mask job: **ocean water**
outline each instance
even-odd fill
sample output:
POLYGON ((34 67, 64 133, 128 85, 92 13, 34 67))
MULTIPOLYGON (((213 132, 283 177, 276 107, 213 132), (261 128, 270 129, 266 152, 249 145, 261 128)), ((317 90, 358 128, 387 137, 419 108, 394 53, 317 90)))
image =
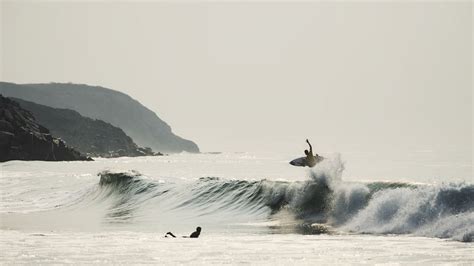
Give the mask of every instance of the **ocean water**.
POLYGON ((102 263, 217 264, 248 263, 252 264, 377 263, 451 263, 474 264, 474 185, 472 181, 472 166, 467 162, 433 163, 423 158, 408 157, 404 168, 397 168, 400 162, 391 165, 363 156, 333 154, 313 169, 294 167, 287 164, 291 157, 267 153, 217 153, 189 154, 183 153, 170 156, 106 159, 97 159, 93 162, 37 162, 13 161, 0 164, 0 261, 5 264, 26 263, 102 263), (179 236, 188 236, 198 225, 203 228, 200 238, 164 238, 165 233, 170 231, 179 236), (447 176, 449 167, 457 167, 457 177, 447 176), (405 176, 398 177, 407 164, 411 168, 405 176))

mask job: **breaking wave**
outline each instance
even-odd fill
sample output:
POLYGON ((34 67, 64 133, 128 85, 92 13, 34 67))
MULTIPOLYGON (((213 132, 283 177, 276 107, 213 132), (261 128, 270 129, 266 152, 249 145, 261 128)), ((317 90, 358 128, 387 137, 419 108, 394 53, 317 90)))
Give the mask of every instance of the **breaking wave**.
MULTIPOLYGON (((254 181, 221 179, 217 177, 202 177, 193 182, 181 183, 160 182, 143 176, 136 172, 99 172, 100 180, 88 198, 95 202, 107 202, 108 210, 107 217, 112 223, 137 218, 153 221, 159 217, 172 216, 181 221, 186 219, 227 224, 254 220, 279 221, 283 217, 292 218, 294 228, 313 228, 314 224, 323 225, 335 232, 371 233, 378 234, 408 234, 431 237, 447 238, 472 243, 474 235, 474 185, 462 183, 458 184, 445 184, 436 186, 394 182, 351 183, 342 181, 341 177, 344 167, 340 160, 336 159, 322 163, 310 171, 310 179, 303 182, 291 182, 262 180, 254 181)), ((319 229, 311 231, 304 230, 303 233, 318 233, 319 229)))

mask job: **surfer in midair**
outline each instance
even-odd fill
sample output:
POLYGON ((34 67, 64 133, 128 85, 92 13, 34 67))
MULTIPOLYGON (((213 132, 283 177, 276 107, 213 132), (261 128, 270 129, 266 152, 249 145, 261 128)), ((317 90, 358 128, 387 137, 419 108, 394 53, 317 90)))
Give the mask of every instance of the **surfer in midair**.
POLYGON ((314 157, 313 153, 312 146, 307 138, 306 141, 309 146, 310 150, 305 150, 304 152, 306 156, 305 161, 306 166, 310 167, 314 167, 318 162, 322 161, 323 157, 322 157, 317 154, 314 157))

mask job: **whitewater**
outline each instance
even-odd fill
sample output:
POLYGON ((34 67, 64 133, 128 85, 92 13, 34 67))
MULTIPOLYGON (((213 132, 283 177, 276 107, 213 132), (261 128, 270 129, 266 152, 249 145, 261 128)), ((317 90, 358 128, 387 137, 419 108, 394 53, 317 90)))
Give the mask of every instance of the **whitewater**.
MULTIPOLYGON (((375 168, 382 164, 372 159, 358 169, 353 166, 357 161, 349 155, 333 154, 312 169, 295 167, 288 164, 292 157, 268 153, 229 152, 225 153, 177 154, 168 156, 106 159, 96 158, 94 162, 61 162, 13 161, 0 164, 0 259, 4 264, 31 263, 129 264, 144 263, 176 264, 180 263, 203 264, 220 264, 249 263, 253 264, 376 263, 450 263, 469 264, 474 262, 474 186, 471 173, 472 165, 461 164, 460 178, 423 176, 414 169, 403 177, 387 175, 369 176, 376 172, 394 173, 388 165, 383 172, 375 168), (164 238, 165 233, 170 231, 179 236, 189 235, 198 225, 203 228, 200 238, 164 238), (369 173, 361 178, 360 173, 369 173)), ((438 167, 433 172, 443 173, 447 168, 442 169, 438 167)))

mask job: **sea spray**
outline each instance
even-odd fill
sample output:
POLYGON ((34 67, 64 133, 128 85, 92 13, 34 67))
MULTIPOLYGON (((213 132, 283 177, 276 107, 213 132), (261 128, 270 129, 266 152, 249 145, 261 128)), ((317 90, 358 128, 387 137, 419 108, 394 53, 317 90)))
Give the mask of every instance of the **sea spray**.
POLYGON ((400 188, 381 190, 373 194, 366 207, 357 213, 354 218, 349 221, 340 229, 350 231, 364 233, 393 234, 404 234, 411 233, 423 236, 450 238, 470 242, 474 231, 474 186, 463 184, 447 184, 438 186, 419 186, 415 188, 400 188))
POLYGON ((311 180, 318 183, 322 183, 331 186, 335 184, 342 181, 342 175, 345 168, 344 162, 342 160, 340 154, 335 154, 330 157, 326 158, 318 164, 313 168, 309 168, 308 173, 309 171, 309 176, 311 180))

